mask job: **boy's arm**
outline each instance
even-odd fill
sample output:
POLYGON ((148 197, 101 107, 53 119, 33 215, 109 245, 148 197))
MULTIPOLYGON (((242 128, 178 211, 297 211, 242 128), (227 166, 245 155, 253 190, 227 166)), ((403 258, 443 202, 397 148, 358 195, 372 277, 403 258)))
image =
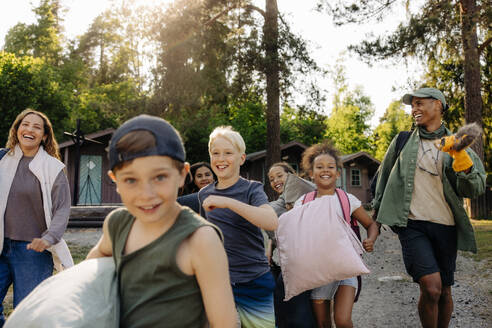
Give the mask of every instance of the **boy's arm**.
POLYGON ((210 211, 216 208, 227 208, 231 210, 244 218, 254 225, 265 230, 276 230, 278 226, 278 218, 275 212, 271 206, 267 204, 264 204, 258 207, 241 202, 232 198, 213 195, 206 198, 203 203, 203 207, 205 211, 210 211))
POLYGON ((202 227, 193 234, 189 241, 191 253, 191 262, 193 270, 200 288, 208 320, 211 328, 218 327, 235 327, 237 320, 237 316, 229 277, 228 264, 224 248, 220 240, 216 231, 211 227, 202 227))
POLYGON ((112 256, 112 244, 111 240, 109 236, 108 225, 108 219, 107 217, 104 221, 103 226, 103 234, 96 245, 90 250, 86 258, 87 259, 104 257, 108 257, 112 256))
POLYGON ((358 207, 352 214, 357 220, 357 221, 361 223, 367 231, 367 238, 362 242, 365 250, 369 252, 372 252, 374 248, 374 244, 379 234, 379 227, 377 223, 371 218, 362 206, 358 207))

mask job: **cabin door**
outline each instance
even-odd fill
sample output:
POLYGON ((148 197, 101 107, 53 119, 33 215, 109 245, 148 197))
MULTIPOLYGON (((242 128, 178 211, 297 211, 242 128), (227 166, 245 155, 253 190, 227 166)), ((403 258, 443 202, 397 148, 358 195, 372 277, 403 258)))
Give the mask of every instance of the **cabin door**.
POLYGON ((92 155, 81 155, 80 161, 79 184, 79 194, 78 205, 100 205, 101 201, 102 161, 102 156, 92 155))

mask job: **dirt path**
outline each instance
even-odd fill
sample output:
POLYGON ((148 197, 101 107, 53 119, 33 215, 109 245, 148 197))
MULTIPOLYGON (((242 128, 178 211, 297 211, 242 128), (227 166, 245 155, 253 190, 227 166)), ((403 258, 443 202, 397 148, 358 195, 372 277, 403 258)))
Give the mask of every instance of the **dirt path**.
POLYGON ((102 228, 68 228, 62 237, 68 242, 66 243, 71 243, 76 244, 80 246, 94 246, 102 235, 102 228))
MULTIPOLYGON (((388 327, 392 328, 409 327, 420 327, 417 311, 417 304, 419 293, 418 285, 412 282, 411 278, 406 274, 402 259, 400 244, 396 235, 389 231, 383 231, 376 244, 376 251, 372 254, 365 254, 365 261, 371 270, 371 274, 363 278, 363 287, 359 301, 355 304, 353 312, 354 327, 388 327)), ((459 254, 457 264, 457 271, 455 275, 456 284, 453 288, 453 298, 455 302, 455 308, 451 322, 450 327, 472 328, 479 327, 492 327, 492 310, 489 305, 492 304, 492 272, 484 270, 482 264, 459 254)), ((101 235, 101 229, 68 229, 64 236, 68 242, 86 246, 93 246, 101 235)))
MULTIPOLYGON (((355 304, 353 312, 354 327, 420 327, 417 309, 417 303, 419 295, 419 288, 406 273, 403 263, 400 244, 396 235, 390 231, 383 231, 377 242, 374 254, 365 254, 365 261, 371 270, 371 274, 363 278, 363 286, 359 301, 355 304)), ((453 287, 454 311, 450 326, 466 328, 477 327, 492 327, 492 310, 490 306, 492 299, 492 277, 491 272, 484 272, 482 264, 458 254, 457 267, 455 278, 456 283, 453 287)))

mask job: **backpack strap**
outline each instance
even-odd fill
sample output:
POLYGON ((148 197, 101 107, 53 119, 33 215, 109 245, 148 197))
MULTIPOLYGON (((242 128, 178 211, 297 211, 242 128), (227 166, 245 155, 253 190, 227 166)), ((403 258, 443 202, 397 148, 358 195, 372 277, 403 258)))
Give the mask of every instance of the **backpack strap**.
POLYGON ((343 215, 347 223, 351 224, 352 226, 350 211, 350 205, 348 197, 344 190, 340 189, 341 188, 336 188, 335 190, 341 205, 343 215))
POLYGON ((0 151, 0 160, 9 152, 9 148, 1 148, 0 151))
MULTIPOLYGON (((349 223, 352 229, 356 234, 360 241, 361 239, 360 232, 358 224, 356 219, 350 215, 350 205, 349 201, 348 196, 345 191, 337 187, 335 190, 339 200, 345 220, 349 223)), ((354 302, 357 302, 359 297, 362 286, 361 276, 359 275, 357 278, 358 286, 354 302)))
POLYGON ((345 220, 351 227, 352 229, 356 234, 360 241, 361 239, 359 226, 357 221, 350 213, 350 205, 349 201, 348 196, 344 190, 339 188, 336 188, 335 190, 339 200, 345 220))
POLYGON ((305 204, 309 202, 314 200, 316 198, 317 192, 316 190, 310 192, 306 194, 305 194, 303 199, 302 204, 305 204))
POLYGON ((410 131, 400 131, 397 137, 396 144, 396 151, 397 157, 398 157, 408 140, 412 132, 410 131))

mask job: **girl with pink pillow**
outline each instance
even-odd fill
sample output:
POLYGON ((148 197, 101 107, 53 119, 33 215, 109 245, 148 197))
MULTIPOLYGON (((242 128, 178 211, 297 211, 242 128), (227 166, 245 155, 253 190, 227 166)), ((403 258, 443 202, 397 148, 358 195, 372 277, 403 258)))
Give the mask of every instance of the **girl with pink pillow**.
MULTIPOLYGON (((343 215, 339 200, 335 191, 337 178, 340 176, 340 168, 338 151, 328 142, 324 142, 310 147, 303 152, 302 163, 303 170, 308 173, 317 188, 316 193, 316 198, 323 198, 323 201, 329 202, 331 206, 335 206, 337 214, 343 219, 343 215)), ((321 328, 331 327, 331 321, 329 307, 329 300, 334 299, 334 319, 337 328, 348 327, 353 327, 351 316, 353 305, 355 300, 357 285, 357 280, 355 276, 341 281, 336 281, 327 285, 313 289, 311 296, 312 303, 318 326, 321 328)), ((362 241, 364 249, 368 252, 372 252, 374 248, 374 244, 379 232, 378 226, 367 213, 361 205, 361 201, 351 194, 347 194, 350 204, 350 210, 351 214, 367 231, 367 238, 362 241)), ((296 201, 294 207, 302 205, 305 195, 296 201)), ((346 247, 352 247, 350 244, 346 247)))

